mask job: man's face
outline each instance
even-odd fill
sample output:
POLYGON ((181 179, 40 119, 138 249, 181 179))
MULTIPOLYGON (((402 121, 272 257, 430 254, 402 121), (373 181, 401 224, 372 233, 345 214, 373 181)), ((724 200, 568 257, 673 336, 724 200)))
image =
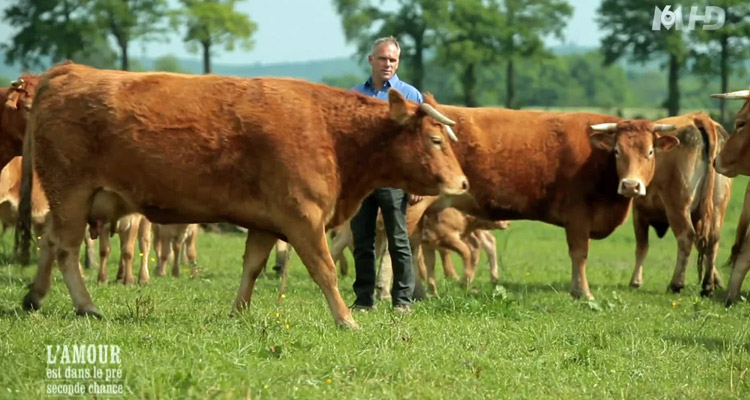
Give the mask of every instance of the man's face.
POLYGON ((368 58, 369 64, 371 65, 373 78, 378 78, 385 81, 393 77, 396 73, 399 63, 400 50, 392 43, 385 42, 377 46, 373 53, 368 58))

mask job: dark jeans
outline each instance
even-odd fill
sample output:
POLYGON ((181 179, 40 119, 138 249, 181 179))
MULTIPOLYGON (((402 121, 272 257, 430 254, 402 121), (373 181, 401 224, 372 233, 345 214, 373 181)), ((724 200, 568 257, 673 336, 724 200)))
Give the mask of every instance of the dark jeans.
POLYGON ((375 298, 374 294, 376 280, 375 249, 376 223, 378 208, 382 211, 388 243, 388 248, 392 259, 393 273, 392 301, 394 305, 411 304, 415 283, 412 267, 412 258, 406 223, 406 211, 408 203, 408 198, 404 190, 389 188, 381 188, 374 191, 363 200, 360 210, 351 220, 351 226, 354 244, 354 253, 356 277, 353 286, 356 297, 355 304, 365 306, 374 306, 375 298))

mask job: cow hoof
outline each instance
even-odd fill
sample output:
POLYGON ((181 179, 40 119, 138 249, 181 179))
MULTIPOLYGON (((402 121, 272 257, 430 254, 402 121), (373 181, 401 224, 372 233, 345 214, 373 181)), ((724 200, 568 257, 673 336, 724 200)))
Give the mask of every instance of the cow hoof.
POLYGON ((352 319, 348 320, 339 321, 337 324, 339 327, 343 329, 356 331, 361 329, 358 323, 352 319))
POLYGON ((670 284, 667 289, 669 291, 676 294, 680 293, 681 291, 684 287, 684 285, 680 285, 670 284))
POLYGON ((589 292, 585 292, 581 293, 581 292, 572 291, 570 294, 573 299, 577 300, 592 301, 594 300, 594 296, 589 292))
POLYGON ((728 308, 732 307, 734 305, 735 301, 731 299, 727 299, 725 302, 725 307, 728 308))
POLYGON ((642 285, 642 283, 641 282, 637 282, 631 281, 629 284, 630 287, 635 289, 639 289, 642 285))
POLYGON ((700 293, 702 297, 708 297, 712 296, 713 292, 713 289, 702 289, 701 293, 700 293))
POLYGON ((28 292, 24 297, 22 306, 25 311, 35 311, 41 308, 41 302, 38 296, 32 292, 28 292))
POLYGON ((76 315, 80 316, 84 316, 91 317, 99 319, 103 319, 103 315, 100 312, 96 306, 92 305, 83 309, 77 309, 76 311, 76 315))

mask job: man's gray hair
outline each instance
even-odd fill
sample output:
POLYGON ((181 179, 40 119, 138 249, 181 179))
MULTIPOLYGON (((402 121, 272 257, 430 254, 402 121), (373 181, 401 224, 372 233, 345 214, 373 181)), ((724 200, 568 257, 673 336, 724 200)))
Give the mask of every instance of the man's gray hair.
POLYGON ((375 51, 378 46, 384 43, 390 43, 394 45, 400 53, 400 46, 396 37, 392 36, 388 36, 386 37, 382 37, 375 40, 371 48, 371 53, 369 54, 374 54, 375 51))

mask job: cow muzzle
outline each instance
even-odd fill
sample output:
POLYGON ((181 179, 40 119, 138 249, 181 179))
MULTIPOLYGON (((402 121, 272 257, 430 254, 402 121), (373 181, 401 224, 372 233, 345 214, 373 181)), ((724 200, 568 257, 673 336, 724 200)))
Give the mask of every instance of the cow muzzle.
POLYGON ((728 177, 733 178, 738 174, 733 172, 723 161, 723 159, 720 154, 713 162, 715 170, 720 174, 728 177))
POLYGON ((644 183, 639 179, 622 179, 618 188, 618 193, 626 197, 646 196, 646 187, 644 183))
POLYGON ((465 194, 469 188, 469 184, 468 179, 464 176, 462 176, 456 180, 452 183, 445 183, 441 185, 440 190, 441 194, 453 196, 465 194))

